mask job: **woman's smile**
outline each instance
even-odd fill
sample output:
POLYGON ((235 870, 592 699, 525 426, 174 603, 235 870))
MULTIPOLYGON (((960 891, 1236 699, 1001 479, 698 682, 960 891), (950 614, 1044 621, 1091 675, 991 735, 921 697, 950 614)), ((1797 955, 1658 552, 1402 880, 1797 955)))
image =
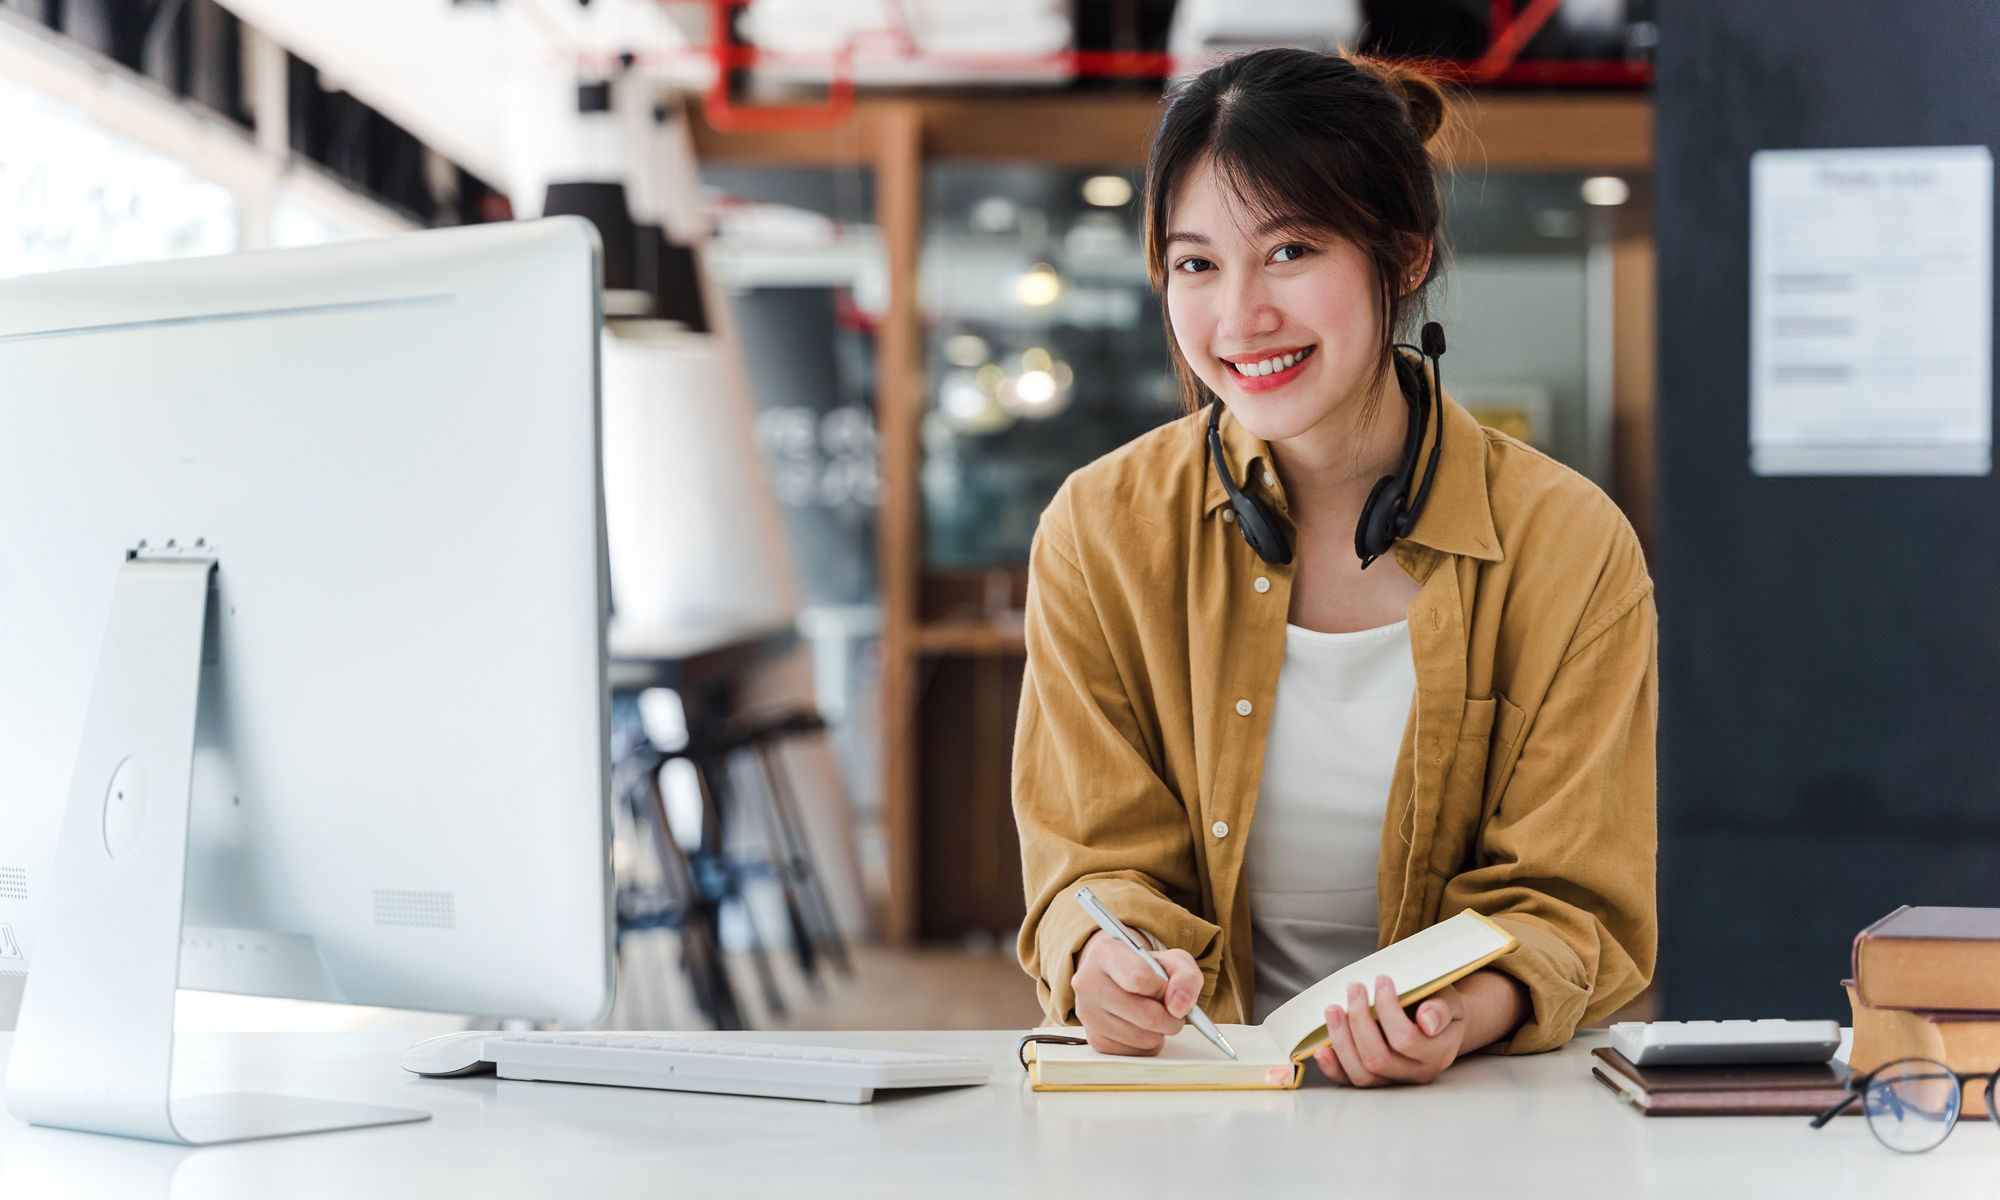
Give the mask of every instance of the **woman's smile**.
POLYGON ((1271 391, 1289 384, 1304 372, 1316 349, 1316 344, 1284 351, 1233 356, 1222 359, 1229 376, 1238 387, 1247 392, 1260 393, 1271 391))

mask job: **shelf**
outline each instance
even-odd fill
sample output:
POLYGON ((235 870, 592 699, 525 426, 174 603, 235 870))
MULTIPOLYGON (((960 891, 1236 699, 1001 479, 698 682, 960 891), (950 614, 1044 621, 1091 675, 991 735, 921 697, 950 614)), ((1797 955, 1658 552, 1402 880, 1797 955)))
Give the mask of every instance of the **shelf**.
POLYGON ((920 653, 941 654, 1020 656, 1025 654, 1025 633, 1018 625, 961 622, 931 624, 919 627, 916 632, 916 647, 920 653))

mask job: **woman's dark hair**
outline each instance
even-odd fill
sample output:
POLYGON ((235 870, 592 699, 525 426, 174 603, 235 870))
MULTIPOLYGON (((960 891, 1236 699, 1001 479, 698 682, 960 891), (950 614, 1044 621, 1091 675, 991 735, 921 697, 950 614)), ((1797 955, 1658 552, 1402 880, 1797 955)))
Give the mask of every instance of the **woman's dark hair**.
MULTIPOLYGON (((1168 210, 1187 177, 1206 161, 1255 220, 1280 220, 1300 233, 1339 238, 1359 247, 1374 263, 1384 341, 1377 373, 1388 371, 1395 337, 1413 323, 1427 288, 1441 270, 1439 187, 1427 145, 1446 122, 1446 97, 1435 80, 1411 68, 1362 58, 1295 49, 1270 49, 1244 54, 1215 66, 1169 91, 1156 121, 1147 165, 1144 230, 1149 273, 1165 311, 1168 210), (1407 275, 1431 251, 1425 277, 1412 289, 1407 275)), ((1179 350, 1169 324, 1169 346, 1190 412, 1205 403, 1208 395, 1179 350)))

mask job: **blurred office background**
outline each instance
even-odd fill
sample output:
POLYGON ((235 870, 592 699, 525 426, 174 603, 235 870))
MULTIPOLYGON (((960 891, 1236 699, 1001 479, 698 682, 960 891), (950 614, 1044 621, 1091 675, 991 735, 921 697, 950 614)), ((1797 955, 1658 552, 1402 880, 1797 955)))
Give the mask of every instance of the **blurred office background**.
MULTIPOLYGON (((1452 392, 1478 415, 1589 475, 1625 509, 1655 560, 1663 615, 1663 963, 1638 1012, 1682 1016, 1839 1016, 1844 938, 1895 903, 1993 902, 1991 799, 2000 729, 1991 604, 1996 506, 1990 477, 1931 484, 1753 479, 1744 442, 1747 154, 1762 147, 1993 141, 1995 83, 1952 49, 1994 44, 1991 14, 1971 4, 1918 3, 1893 21, 1859 3, 1618 0, 399 0, 0 0, 0 275, 364 237, 433 226, 582 211, 607 234, 606 449, 620 724, 621 989, 613 1024, 919 1027, 1029 1025, 1037 1007, 1011 950, 1023 903, 1008 788, 1029 542, 1041 509, 1068 472, 1177 414, 1162 322, 1139 249, 1138 191, 1149 122, 1166 81, 1248 46, 1348 47, 1427 63, 1461 86, 1465 129, 1449 142, 1447 325, 1452 392), (1876 690, 1915 645, 1923 682, 1876 690), (1849 594, 1840 629, 1810 614, 1849 594)), ((226 997, 183 995, 186 1028, 463 1021, 226 997)))

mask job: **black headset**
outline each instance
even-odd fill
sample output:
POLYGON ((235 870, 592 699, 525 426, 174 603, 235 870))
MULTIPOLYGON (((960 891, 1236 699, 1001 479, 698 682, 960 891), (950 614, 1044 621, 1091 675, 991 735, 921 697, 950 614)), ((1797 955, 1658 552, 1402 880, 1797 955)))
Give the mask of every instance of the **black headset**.
MULTIPOLYGON (((1398 343, 1398 348, 1420 353, 1430 359, 1430 379, 1424 381, 1420 367, 1397 354, 1394 364, 1400 389, 1412 408, 1403 456, 1396 473, 1380 478, 1365 502, 1355 530, 1355 549, 1364 570, 1389 549, 1398 538, 1406 537, 1416 524, 1437 471, 1442 443, 1443 403, 1440 359, 1447 349, 1441 325, 1429 321, 1420 332, 1421 349, 1398 343), (1435 409, 1439 429, 1426 465, 1424 478, 1413 497, 1410 493, 1430 415, 1435 409)), ((1207 454, 1231 503, 1239 531, 1256 554, 1268 564, 1290 564, 1293 554, 1274 514, 1258 498, 1238 487, 1225 462, 1218 424, 1223 406, 1219 397, 1213 402, 1207 428, 1207 454)))

